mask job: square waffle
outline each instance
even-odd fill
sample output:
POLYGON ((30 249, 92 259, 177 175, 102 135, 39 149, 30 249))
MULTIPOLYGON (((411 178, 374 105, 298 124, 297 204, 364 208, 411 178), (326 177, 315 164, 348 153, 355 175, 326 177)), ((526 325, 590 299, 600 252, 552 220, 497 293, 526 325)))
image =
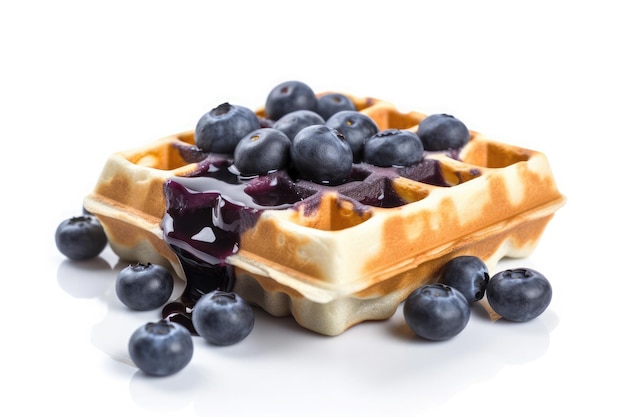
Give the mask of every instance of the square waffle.
MULTIPOLYGON (((460 151, 426 152, 423 161, 411 167, 380 168, 364 163, 354 164, 348 182, 333 187, 293 179, 286 170, 244 180, 231 171, 232 156, 204 153, 195 146, 193 131, 172 135, 133 150, 117 152, 108 159, 92 193, 85 198, 84 206, 101 220, 113 251, 123 259, 166 265, 188 283, 182 298, 164 308, 163 315, 177 321, 187 319, 198 297, 214 288, 231 290, 275 316, 292 315, 302 327, 326 335, 338 335, 359 322, 389 318, 409 293, 421 285, 436 281, 443 265, 455 256, 478 255, 491 270, 502 257, 526 257, 532 252, 550 219, 565 200, 557 188, 548 161, 543 153, 489 139, 471 130, 469 142, 460 151)), ((358 110, 370 116, 382 130, 390 128, 415 130, 426 115, 418 112, 402 112, 385 100, 350 96, 358 110)), ((265 115, 262 109, 256 112, 261 121, 265 115)))

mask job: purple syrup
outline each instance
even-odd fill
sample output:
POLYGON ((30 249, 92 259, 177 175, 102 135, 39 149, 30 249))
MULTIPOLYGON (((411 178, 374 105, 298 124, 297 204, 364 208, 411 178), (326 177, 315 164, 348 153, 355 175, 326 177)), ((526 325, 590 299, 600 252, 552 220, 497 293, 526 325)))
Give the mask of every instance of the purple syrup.
POLYGON ((311 194, 293 187, 293 182, 287 180, 283 172, 251 179, 241 179, 224 160, 209 158, 198 165, 203 168, 194 172, 192 177, 176 177, 165 182, 164 191, 166 202, 166 211, 162 224, 165 241, 177 255, 185 272, 186 286, 181 298, 165 306, 162 311, 163 317, 183 325, 193 332, 191 313, 194 305, 202 295, 214 290, 232 291, 234 283, 234 272, 225 259, 239 251, 241 233, 254 226, 263 210, 269 208, 277 209, 289 207, 311 194))
POLYGON ((251 197, 255 204, 264 207, 272 207, 288 205, 292 205, 313 195, 317 191, 304 189, 296 185, 284 171, 280 171, 253 179, 244 187, 244 192, 251 197))
POLYGON ((437 186, 446 187, 450 186, 446 181, 443 176, 440 163, 437 160, 425 158, 421 163, 405 167, 396 168, 398 175, 410 179, 424 183, 437 186))
POLYGON ((361 204, 367 206, 383 208, 390 208, 399 207, 406 204, 406 201, 399 196, 393 187, 392 179, 382 177, 370 183, 370 187, 352 190, 352 193, 345 193, 349 196, 356 200, 361 204))

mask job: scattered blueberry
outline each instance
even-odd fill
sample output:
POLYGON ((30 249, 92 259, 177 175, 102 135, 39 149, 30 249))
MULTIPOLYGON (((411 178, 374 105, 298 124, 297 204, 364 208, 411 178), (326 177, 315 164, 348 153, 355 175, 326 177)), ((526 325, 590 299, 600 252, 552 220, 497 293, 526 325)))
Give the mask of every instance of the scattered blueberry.
POLYGON ((148 323, 138 328, 131 336, 128 346, 130 357, 137 367, 147 374, 155 376, 169 376, 182 370, 192 359, 194 347, 191 334, 187 329, 176 323, 163 320, 153 323, 148 323))
POLYGON ((129 265, 120 271, 117 276, 115 284, 115 289, 118 299, 125 305, 131 309, 139 311, 146 311, 158 308, 165 304, 169 299, 173 291, 174 281, 172 274, 164 267, 159 265, 148 263, 146 264, 138 263, 133 265, 129 265))
POLYGON ((99 255, 104 249, 109 241, 100 222, 94 215, 84 214, 83 215, 69 218, 60 223, 57 228, 55 234, 55 240, 58 250, 64 255, 70 259, 79 261, 93 258, 99 255))
POLYGON ((352 150, 354 162, 359 162, 361 159, 364 141, 379 132, 378 126, 374 120, 366 114, 357 111, 345 110, 336 113, 326 120, 325 125, 337 130, 342 134, 352 150))
POLYGON ((202 296, 195 305, 192 312, 192 323, 197 333, 204 339, 211 344, 224 346, 234 344, 242 340, 248 336, 254 327, 254 313, 251 307, 245 300, 235 293, 215 290, 202 296))
POLYGON ((484 262, 479 258, 475 256, 458 256, 447 262, 444 266, 441 277, 441 282, 454 288, 462 293, 470 304, 482 299, 485 293, 489 279, 489 272, 484 262))
POLYGON ((236 105, 232 105, 228 103, 224 103, 204 114, 199 120, 196 126, 195 133, 195 143, 197 147, 206 152, 227 153, 232 153, 240 139, 251 131, 259 128, 260 124, 259 119, 253 111, 243 106, 236 105))
POLYGON ((299 131, 306 127, 313 125, 322 125, 325 123, 323 118, 315 112, 310 110, 296 110, 286 114, 276 121, 272 128, 274 128, 281 131, 286 134, 291 141, 299 131))
POLYGON ((310 110, 315 111, 317 106, 318 99, 313 90, 305 83, 298 81, 286 81, 274 87, 267 96, 265 106, 265 112, 267 117, 272 120, 277 120, 286 114, 296 110, 310 110))
POLYGON ((253 131, 240 140, 234 152, 234 165, 241 174, 247 176, 258 175, 262 175, 272 171, 280 169, 288 165, 291 142, 287 135, 279 130, 272 128, 262 128, 253 131))
POLYGON ((304 128, 294 137, 291 148, 291 160, 300 178, 323 184, 337 184, 345 181, 349 176, 352 167, 353 157, 349 144, 345 140, 340 132, 324 125, 315 125, 304 128))
POLYGON ((550 283, 542 273, 529 268, 516 268, 502 271, 494 275, 489 281, 486 292, 488 302, 495 312, 506 320, 518 322, 525 322, 533 319, 542 314, 551 302, 552 290, 550 283))
POLYGON ((469 140, 470 134, 468 129, 465 124, 453 116, 445 114, 434 114, 425 118, 418 126, 417 133, 423 144, 426 151, 438 151, 452 149, 458 149, 464 146, 469 140))
POLYGON ((469 304, 464 296, 454 288, 443 284, 438 283, 425 285, 412 292, 405 301, 403 311, 406 323, 416 335, 429 340, 444 340, 452 338, 461 332, 466 326, 470 317, 470 311, 469 304))
POLYGON ((405 167, 421 161, 423 157, 424 147, 419 137, 414 133, 409 131, 396 129, 388 129, 379 132, 364 140, 363 149, 363 160, 368 163, 382 167, 397 166, 405 167))
POLYGON ((331 116, 340 111, 356 111, 356 107, 350 98, 343 94, 339 93, 327 93, 318 97, 317 112, 324 120, 328 120, 331 116))

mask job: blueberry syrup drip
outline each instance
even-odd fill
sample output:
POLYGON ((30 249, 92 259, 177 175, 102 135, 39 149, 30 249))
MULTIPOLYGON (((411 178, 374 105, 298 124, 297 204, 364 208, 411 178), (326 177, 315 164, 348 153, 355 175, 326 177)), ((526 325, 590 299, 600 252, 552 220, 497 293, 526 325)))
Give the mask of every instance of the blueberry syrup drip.
POLYGON ((421 163, 406 167, 381 168, 366 164, 355 164, 346 182, 337 186, 324 185, 294 179, 293 173, 283 170, 252 178, 242 178, 232 166, 232 160, 228 155, 204 154, 204 159, 199 160, 201 153, 189 151, 186 157, 197 162, 197 169, 185 177, 170 178, 165 184, 166 212, 162 222, 164 239, 179 258, 185 274, 186 286, 180 298, 166 305, 162 310, 162 318, 184 325, 192 334, 196 334, 191 318, 194 305, 202 295, 214 290, 232 291, 235 279, 233 267, 226 262, 228 257, 238 252, 242 233, 255 225, 262 212, 267 209, 302 208, 305 214, 314 212, 319 204, 324 191, 336 191, 341 198, 352 201, 357 212, 362 213, 374 207, 388 208, 397 207, 407 204, 394 190, 393 179, 400 176, 424 183, 441 186, 449 186, 444 179, 438 161, 426 158, 421 163))
POLYGON ((225 160, 208 158, 199 164, 202 168, 195 172, 193 177, 179 177, 166 181, 164 188, 166 203, 166 213, 162 222, 165 240, 178 257, 185 273, 186 287, 179 299, 166 305, 162 311, 162 318, 179 323, 195 333, 191 319, 193 307, 201 296, 213 290, 231 291, 234 284, 234 268, 225 261, 228 257, 238 252, 242 232, 255 224, 263 209, 291 207, 295 202, 302 200, 307 193, 301 192, 278 173, 248 180, 240 178, 225 160))

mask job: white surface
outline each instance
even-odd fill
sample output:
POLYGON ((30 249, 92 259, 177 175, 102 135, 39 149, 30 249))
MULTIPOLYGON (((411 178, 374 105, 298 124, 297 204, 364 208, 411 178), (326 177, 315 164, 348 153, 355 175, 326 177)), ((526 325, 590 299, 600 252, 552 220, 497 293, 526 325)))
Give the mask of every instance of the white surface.
POLYGON ((625 106, 623 44, 626 34, 619 10, 608 2, 522 2, 515 7, 503 2, 433 2, 408 9, 405 2, 316 2, 306 7, 272 2, 97 2, 39 1, 5 2, 0 6, 0 122, 3 145, 3 332, 0 358, 4 388, 0 394, 1 415, 40 415, 51 410, 68 415, 352 415, 446 415, 479 411, 488 415, 624 415, 622 375, 626 372, 622 333, 625 283, 622 267, 624 224, 621 202, 625 106), (534 255, 511 264, 536 267, 553 282, 553 302, 541 318, 525 324, 491 323, 476 309, 465 332, 445 343, 427 343, 408 336, 399 313, 389 321, 360 325, 333 339, 302 331, 289 319, 275 319, 259 312, 254 332, 240 345, 218 349, 196 340, 193 362, 178 375, 162 379, 147 378, 123 360, 128 334, 154 313, 133 314, 120 307, 111 292, 118 260, 108 249, 99 260, 81 266, 66 262, 54 246, 53 234, 58 222, 81 211, 82 197, 91 189, 108 154, 193 127, 201 114, 225 100, 258 108, 271 87, 286 79, 301 79, 317 90, 338 90, 390 99, 405 109, 453 113, 474 129, 504 141, 545 151, 568 203, 553 219, 534 255))

